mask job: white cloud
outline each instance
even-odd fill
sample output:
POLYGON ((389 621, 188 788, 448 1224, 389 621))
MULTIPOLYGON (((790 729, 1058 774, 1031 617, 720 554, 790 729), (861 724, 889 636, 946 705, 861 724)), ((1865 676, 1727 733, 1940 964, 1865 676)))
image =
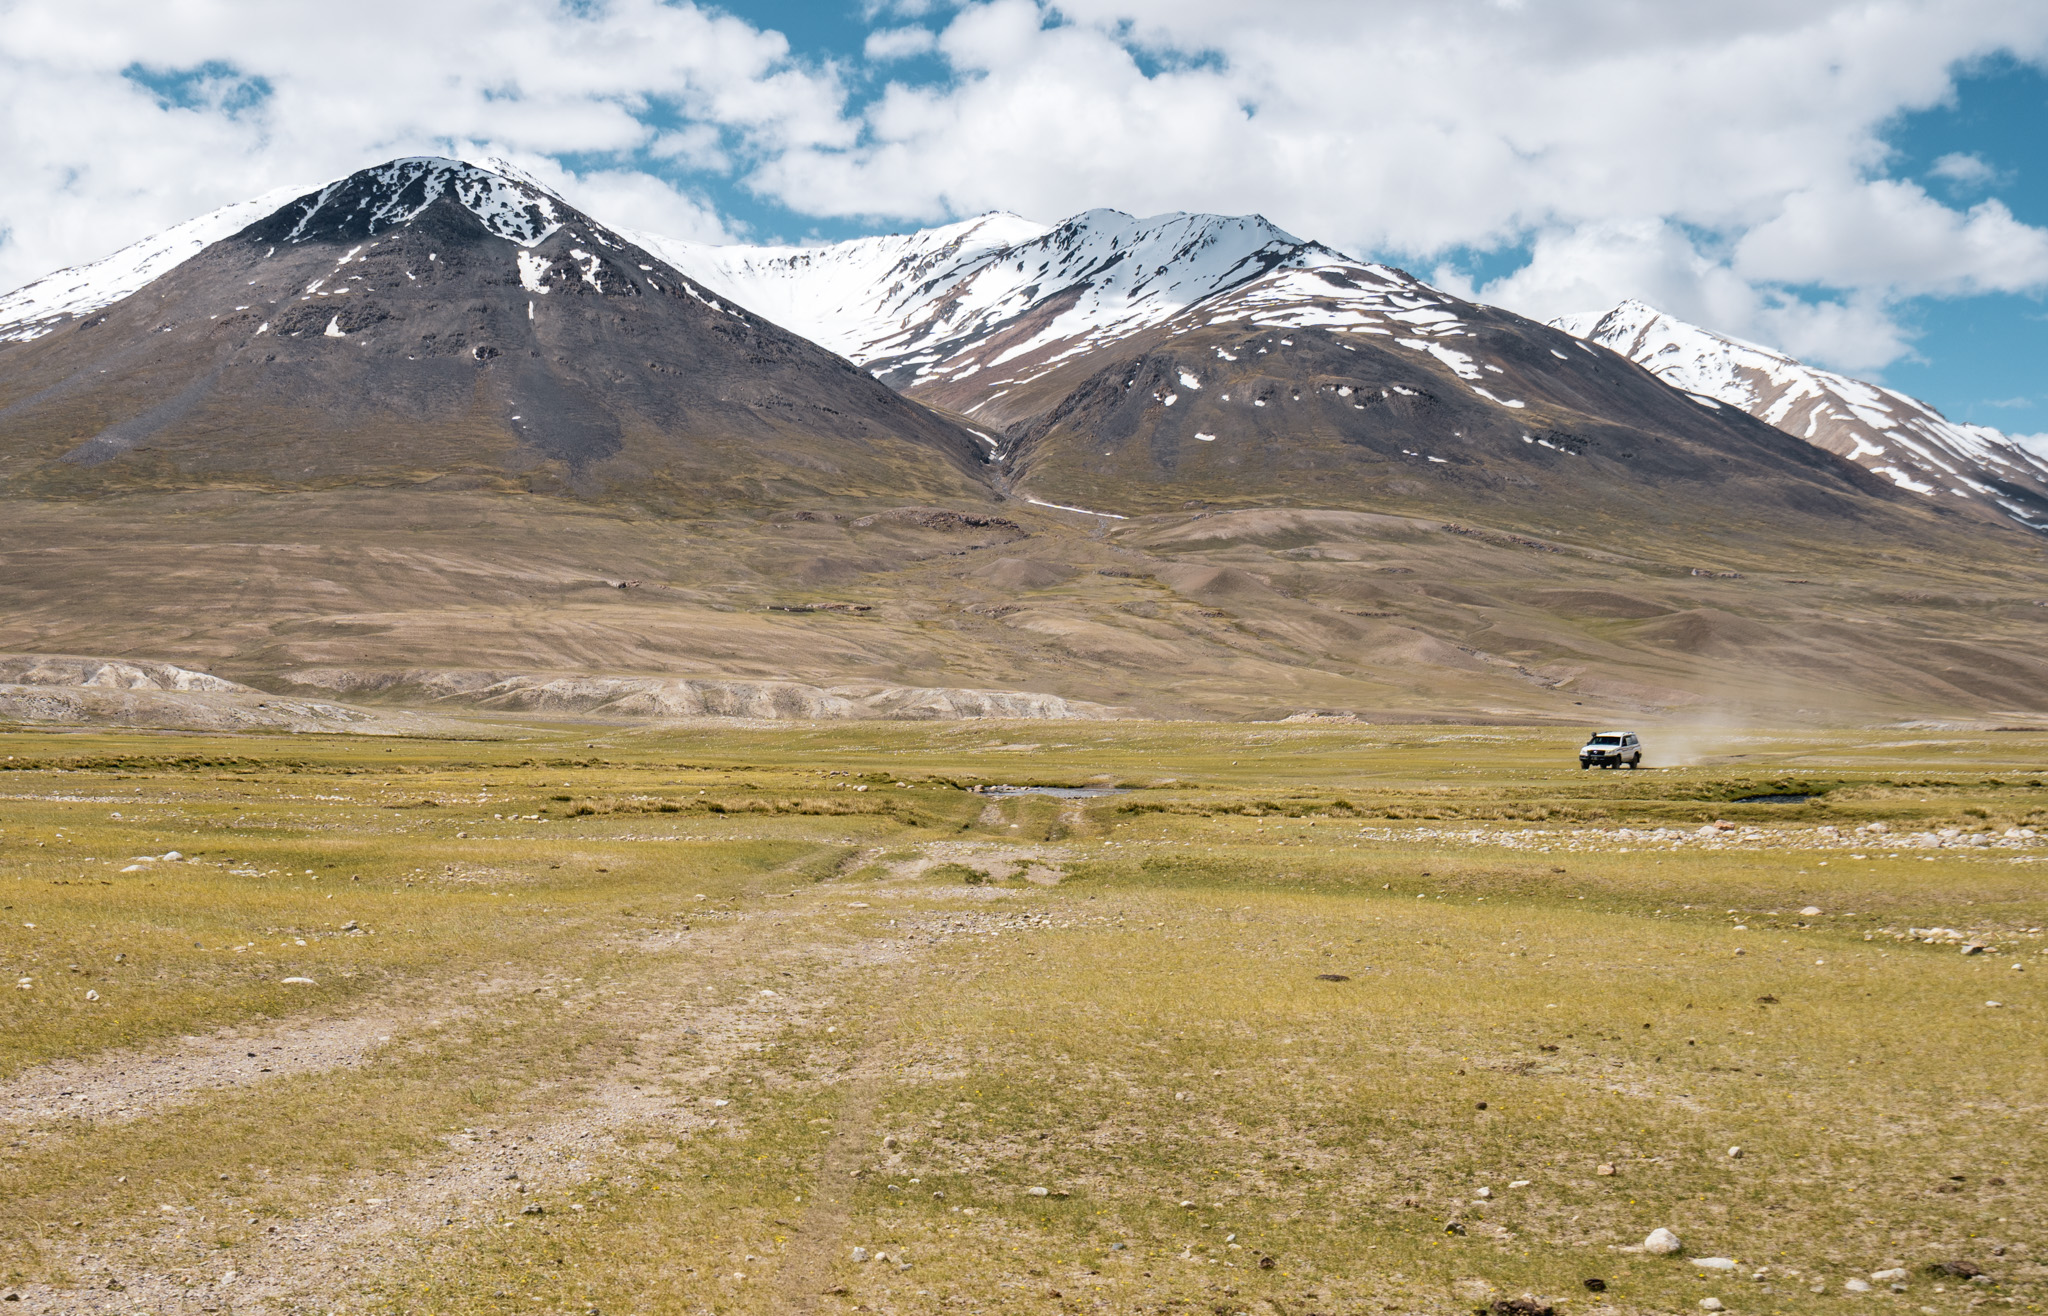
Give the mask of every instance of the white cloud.
POLYGON ((890 61, 932 52, 937 46, 937 36, 930 29, 914 26, 876 30, 867 37, 864 46, 864 56, 871 61, 890 61))
MULTIPOLYGON (((94 258, 179 220, 293 181, 313 184, 398 154, 451 151, 478 142, 523 162, 569 152, 600 159, 645 148, 700 164, 729 167, 721 143, 771 155, 793 147, 845 147, 859 129, 844 116, 845 93, 835 70, 793 61, 784 37, 689 3, 607 0, 585 16, 544 0, 360 0, 346 15, 294 6, 249 7, 234 0, 187 0, 177 5, 134 5, 122 0, 9 0, 0 27, 0 161, 9 184, 0 195, 0 286, 14 286, 64 264, 94 258), (196 106, 167 105, 124 71, 137 65, 155 74, 211 68, 184 91, 196 106), (637 113, 657 98, 693 124, 666 136, 648 127, 637 113), (246 80, 257 77, 270 94, 251 97, 246 80)), ((649 227, 714 235, 724 231, 702 200, 652 178, 627 178, 601 165, 587 178, 557 173, 568 196, 616 201, 649 227)))
POLYGON ((1999 177, 1998 171, 1980 156, 1974 153, 1952 152, 1940 156, 1929 169, 1929 174, 1965 187, 1978 187, 1990 184, 1999 177))
POLYGON ((2029 435, 2006 435, 2011 441, 2037 455, 2048 458, 2048 432, 2029 435))
MULTIPOLYGON (((1964 209, 1884 175, 1892 160, 1881 135, 1900 113, 1945 103, 1957 68, 1997 51, 2048 59, 2048 6, 1982 0, 1724 0, 1709 9, 1632 0, 1437 0, 1304 0, 1253 7, 1226 0, 865 0, 870 40, 843 64, 794 58, 784 37, 693 1, 361 0, 340 20, 331 11, 215 0, 143 7, 124 0, 0 0, 1 287, 98 254, 182 218, 296 180, 313 183, 392 155, 487 142, 623 224, 702 237, 730 230, 705 197, 622 164, 648 158, 721 189, 743 184, 808 216, 930 221, 992 208, 1054 218, 1090 207, 1265 213, 1288 229, 1355 251, 1427 266, 1464 251, 1530 248, 1528 267, 1474 291, 1535 315, 1586 309, 1634 295, 1714 328, 1861 370, 1898 358, 1908 343, 1890 310, 1900 298, 2048 287, 2048 237, 1990 199, 1964 209), (954 73, 940 86, 900 81, 859 106, 851 90, 906 55, 940 57, 954 73), (121 71, 206 69, 171 107, 121 71), (546 157, 595 162, 571 176, 546 157)), ((1983 187, 1987 163, 1958 153, 1928 175, 1959 187, 1983 187)))
POLYGON ((2048 231, 2019 223, 2001 202, 1989 199, 1962 213, 1943 205, 1911 183, 1876 180, 1800 191, 1785 197, 1777 214, 1746 231, 1736 246, 1734 264, 1748 276, 1759 280, 1877 289, 1904 295, 2023 291, 2048 284, 2048 231))
POLYGON ((1863 369, 1897 358, 1908 340, 1887 309, 1900 297, 2048 285, 2047 233, 2019 223, 1996 201, 1962 212, 1881 174, 1890 154, 1880 134, 1899 112, 1943 102, 1957 63, 2003 47, 2031 59, 2048 54, 2048 8, 1993 1, 1732 0, 1713 9, 1585 0, 1526 6, 1483 0, 1303 0, 1250 13, 1236 0, 1059 0, 986 0, 960 8, 937 41, 958 76, 950 87, 895 86, 868 110, 858 146, 794 150, 759 167, 753 184, 808 213, 941 218, 996 207, 1051 218, 1082 209, 1263 211, 1289 229, 1358 251, 1427 263, 1456 250, 1536 242, 1532 268, 1480 290, 1519 310, 1547 313, 1641 296, 1718 328, 1863 369), (1779 289, 1820 285, 1835 291, 1818 305, 1803 305, 1779 289))
POLYGON ((464 158, 487 164, 493 157, 503 158, 534 176, 540 183, 616 228, 654 232, 693 241, 720 243, 736 240, 722 219, 709 205, 680 191, 672 184, 642 171, 618 169, 572 173, 550 158, 514 151, 495 150, 486 145, 472 144, 458 153, 464 158))
POLYGON ((1865 291, 1817 301, 1802 300, 1750 280, 1676 224, 1657 219, 1588 224, 1545 231, 1531 244, 1531 259, 1521 270, 1480 287, 1458 286, 1454 290, 1546 319, 1573 312, 1603 310, 1629 296, 1727 335, 1775 346, 1797 357, 1851 371, 1872 371, 1899 358, 1909 347, 1904 332, 1886 312, 1882 296, 1865 291))

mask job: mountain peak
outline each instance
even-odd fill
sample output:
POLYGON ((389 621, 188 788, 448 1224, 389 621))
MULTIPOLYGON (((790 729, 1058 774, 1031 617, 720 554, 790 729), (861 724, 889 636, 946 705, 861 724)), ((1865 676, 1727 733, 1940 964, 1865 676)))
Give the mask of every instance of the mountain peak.
POLYGON ((640 240, 692 278, 850 358, 901 389, 966 377, 977 369, 1061 358, 1179 316, 1224 291, 1248 286, 1277 270, 1358 264, 1319 244, 1305 242, 1261 217, 1175 212, 1140 217, 1106 206, 1081 212, 1048 227, 1000 211, 917 233, 853 240, 820 247, 711 247, 646 237, 640 240))
POLYGON ((1560 316, 1551 325, 1628 357, 1693 396, 1732 406, 1889 479, 1900 488, 1976 514, 2039 531, 2048 531, 2048 463, 1992 428, 1951 422, 1931 405, 1889 389, 1805 364, 1782 352, 1693 325, 1632 298, 1605 312, 1560 316))
POLYGON ((315 238, 334 240, 366 239, 412 220, 445 196, 468 212, 491 234, 531 248, 562 228, 568 205, 522 173, 518 177, 446 157, 405 157, 359 171, 296 200, 265 223, 262 239, 295 244, 315 238))
POLYGON ((823 350, 726 302, 533 182, 453 159, 413 156, 364 169, 297 198, 207 246, 133 293, 32 341, 8 344, 0 377, 0 476, 52 488, 122 488, 159 479, 200 486, 222 477, 284 486, 454 478, 478 487, 704 500, 723 488, 749 500, 830 486, 980 495, 976 441, 823 350), (735 461, 734 444, 760 450, 735 461))

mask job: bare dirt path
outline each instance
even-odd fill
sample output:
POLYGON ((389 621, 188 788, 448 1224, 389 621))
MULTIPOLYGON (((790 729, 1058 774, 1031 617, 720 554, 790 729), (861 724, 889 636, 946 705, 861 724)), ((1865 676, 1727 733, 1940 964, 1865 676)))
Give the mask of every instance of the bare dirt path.
POLYGON ((87 1120, 97 1123, 121 1123, 166 1111, 220 1089, 251 1086, 288 1077, 359 1063, 398 1033, 433 1028, 456 1016, 457 1011, 401 1012, 385 1006, 358 1016, 292 1021, 268 1027, 224 1029, 210 1035, 185 1037, 170 1045, 100 1054, 88 1060, 68 1060, 37 1066, 0 1085, 0 1124, 33 1125, 59 1120, 87 1120))
MULTIPOLYGON (((262 1225, 226 1200, 184 1204, 114 1246, 67 1256, 74 1283, 10 1287, 24 1313, 286 1313, 358 1303, 472 1230, 545 1227, 577 1186, 602 1173, 630 1172, 637 1154, 617 1136, 625 1129, 657 1127, 680 1138, 715 1130, 728 1119, 705 1091, 723 1071, 828 1006, 845 972, 901 972, 911 945, 900 935, 847 938, 822 921, 847 906, 847 891, 827 885, 702 925, 686 938, 661 937, 637 943, 648 958, 629 993, 584 1001, 637 1041, 639 1058, 528 1093, 519 1110, 443 1139, 444 1149, 402 1167, 316 1185, 291 1217, 262 1225), (700 1002, 706 990, 775 962, 819 969, 714 1006, 700 1002), (213 1241, 224 1228, 247 1233, 230 1251, 213 1241)), ((359 1060, 392 1037, 401 1017, 389 1012, 264 1031, 193 1039, 165 1051, 44 1067, 5 1089, 24 1120, 52 1114, 126 1120, 163 1116, 229 1087, 359 1060)), ((848 1223, 845 1189, 868 1144, 886 1043, 869 1041, 845 1097, 813 1207, 781 1276, 795 1310, 811 1310, 848 1223)), ((871 1038, 886 1038, 890 1025, 880 1020, 864 1029, 871 1038)))
MULTIPOLYGON (((816 1311, 821 1297, 831 1290, 830 1275, 835 1259, 846 1252, 852 1190, 878 1140, 875 1115, 898 1018, 893 1010, 864 1025, 865 1045, 846 1084, 834 1118, 833 1133, 822 1153, 810 1199, 778 1275, 779 1309, 800 1314, 816 1311)), ((908 963, 896 966, 894 989, 915 970, 908 963)), ((907 993, 889 989, 884 998, 902 1000, 907 993)))

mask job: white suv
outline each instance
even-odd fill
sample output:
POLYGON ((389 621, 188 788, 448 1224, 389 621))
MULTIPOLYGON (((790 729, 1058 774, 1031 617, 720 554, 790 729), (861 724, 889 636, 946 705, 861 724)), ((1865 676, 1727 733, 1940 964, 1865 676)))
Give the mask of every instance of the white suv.
POLYGON ((1593 734, 1579 752, 1579 761, 1582 769, 1594 767, 1611 768, 1625 765, 1632 770, 1640 766, 1642 751, 1637 737, 1633 732, 1613 731, 1601 731, 1593 734))

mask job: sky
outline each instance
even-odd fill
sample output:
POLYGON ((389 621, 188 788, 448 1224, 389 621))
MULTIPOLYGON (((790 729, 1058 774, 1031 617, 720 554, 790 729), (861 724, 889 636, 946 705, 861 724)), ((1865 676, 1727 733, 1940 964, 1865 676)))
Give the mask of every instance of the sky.
POLYGON ((913 228, 999 208, 1049 222, 1089 208, 1262 214, 1297 235, 1407 268, 1452 291, 1542 318, 1638 299, 1685 319, 1921 396, 1953 416, 2048 444, 2048 5, 2035 0, 1481 0, 958 0, 357 0, 346 8, 280 0, 0 0, 0 288, 103 255, 182 219, 286 185, 312 186, 397 155, 435 153, 513 160, 607 223, 704 241, 827 240, 913 228))

